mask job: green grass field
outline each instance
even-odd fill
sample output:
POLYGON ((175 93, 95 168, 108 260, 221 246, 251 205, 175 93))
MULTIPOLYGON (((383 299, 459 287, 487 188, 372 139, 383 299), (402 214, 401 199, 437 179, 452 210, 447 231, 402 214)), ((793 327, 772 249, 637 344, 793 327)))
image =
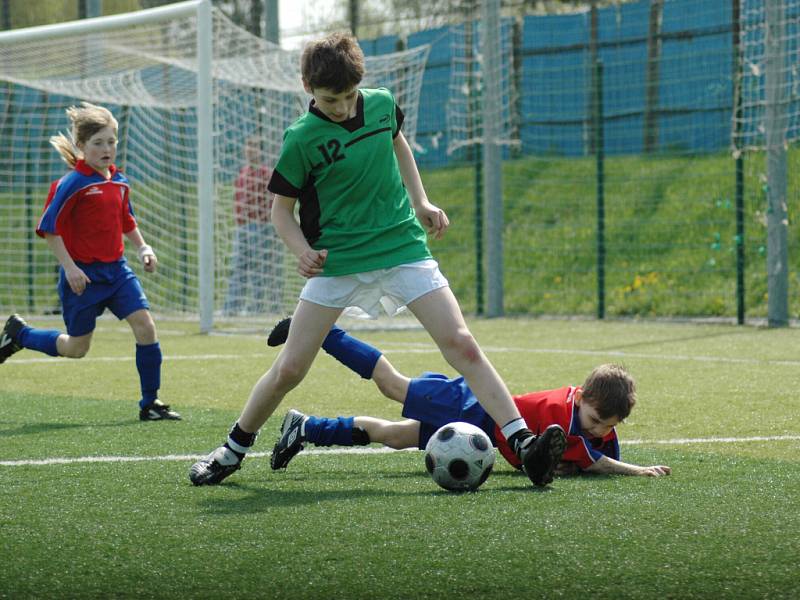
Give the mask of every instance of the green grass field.
MULTIPOLYGON (((606 308, 608 316, 736 316, 735 162, 728 152, 700 155, 611 156, 606 159, 605 182, 606 308)), ((594 157, 572 158, 531 156, 503 162, 503 170, 505 313, 520 315, 596 315, 597 180, 594 157)), ((446 210, 452 225, 444 239, 430 244, 465 311, 476 312, 474 172, 468 167, 422 171, 423 180, 431 200, 446 210)), ((767 310, 765 162, 762 154, 752 153, 745 160, 744 197, 745 303, 748 317, 765 317, 767 310)), ((794 145, 787 154, 787 204, 790 217, 800 212, 800 147, 794 145)), ((797 229, 790 227, 787 241, 790 258, 799 256, 797 229)), ((800 295, 800 279, 795 268, 789 275, 789 298, 800 295)))
MULTIPOLYGON (((296 599, 529 598, 795 598, 800 555, 800 412, 797 397, 800 330, 687 324, 504 319, 471 321, 473 331, 514 393, 580 383, 593 365, 608 361, 623 362, 638 380, 639 404, 619 430, 624 461, 672 466, 673 476, 658 479, 584 476, 559 479, 540 491, 499 458, 495 471, 479 492, 459 495, 442 491, 426 476, 421 452, 302 453, 285 472, 272 473, 267 458, 284 412, 291 407, 318 414, 371 414, 398 418, 400 409, 329 357, 321 354, 308 377, 264 427, 252 458, 220 487, 193 488, 186 475, 193 460, 221 443, 257 378, 276 356, 259 335, 199 335, 195 324, 158 321, 165 356, 162 398, 184 414, 183 422, 139 423, 132 337, 124 325, 103 318, 90 354, 81 361, 54 360, 25 350, 0 367, 0 598, 292 598, 296 599)), ((426 369, 450 372, 423 331, 368 331, 360 335, 385 350, 395 365, 410 376, 426 369)))

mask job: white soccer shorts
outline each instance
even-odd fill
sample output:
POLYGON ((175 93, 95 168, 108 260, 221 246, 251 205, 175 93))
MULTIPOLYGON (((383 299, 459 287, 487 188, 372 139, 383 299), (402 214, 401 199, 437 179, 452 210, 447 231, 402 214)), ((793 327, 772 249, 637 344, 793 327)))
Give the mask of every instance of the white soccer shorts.
POLYGON ((327 307, 344 308, 347 316, 373 319, 379 317, 381 306, 388 316, 393 316, 405 309, 408 304, 430 292, 449 285, 448 281, 439 269, 437 261, 428 259, 385 269, 334 277, 314 277, 308 280, 301 292, 300 299, 327 307))

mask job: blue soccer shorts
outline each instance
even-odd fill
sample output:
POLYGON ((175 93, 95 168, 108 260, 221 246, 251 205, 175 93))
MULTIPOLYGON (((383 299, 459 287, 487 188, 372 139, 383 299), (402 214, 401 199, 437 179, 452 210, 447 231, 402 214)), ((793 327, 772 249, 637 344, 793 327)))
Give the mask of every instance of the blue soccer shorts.
POLYGON ((60 269, 58 289, 62 305, 63 320, 70 336, 81 336, 93 332, 96 326, 96 319, 108 308, 118 319, 122 320, 137 310, 151 308, 139 280, 124 258, 114 263, 75 263, 91 280, 82 295, 76 295, 71 289, 66 279, 63 268, 60 269))
POLYGON ((420 421, 419 449, 424 449, 431 436, 443 425, 458 421, 466 422, 477 426, 487 433, 495 445, 494 431, 495 423, 482 407, 462 376, 451 380, 441 373, 425 372, 421 376, 411 380, 403 408, 402 415, 406 418, 420 421))

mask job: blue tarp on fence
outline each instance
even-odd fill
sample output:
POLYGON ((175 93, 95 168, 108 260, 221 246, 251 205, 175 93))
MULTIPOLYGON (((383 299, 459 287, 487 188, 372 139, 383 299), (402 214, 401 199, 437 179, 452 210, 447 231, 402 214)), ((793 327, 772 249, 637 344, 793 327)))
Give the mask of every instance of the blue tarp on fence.
MULTIPOLYGON (((644 130, 647 110, 653 116, 656 135, 655 151, 710 152, 730 147, 734 65, 731 3, 707 0, 675 0, 664 3, 657 68, 657 87, 656 102, 648 108, 648 38, 651 2, 628 3, 599 10, 597 22, 597 57, 603 64, 605 151, 610 154, 641 153, 644 149, 644 130)), ((552 16, 527 16, 521 23, 521 34, 518 114, 522 154, 585 155, 591 149, 593 56, 590 48, 591 20, 589 11, 580 14, 552 16)), ((453 46, 452 33, 447 27, 409 35, 408 47, 433 42, 422 88, 417 139, 423 150, 418 153, 419 164, 429 167, 444 166, 460 157, 447 156, 447 112, 453 46)), ((368 55, 390 46, 380 40, 362 42, 368 55)))

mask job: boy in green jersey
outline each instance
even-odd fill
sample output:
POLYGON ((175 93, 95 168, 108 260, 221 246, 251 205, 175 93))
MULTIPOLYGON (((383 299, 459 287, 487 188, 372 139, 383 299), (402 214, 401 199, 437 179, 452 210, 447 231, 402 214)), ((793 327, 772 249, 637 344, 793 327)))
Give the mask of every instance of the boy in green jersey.
POLYGON ((269 188, 275 195, 272 211, 273 226, 291 252, 298 258, 298 272, 307 279, 294 313, 285 346, 268 371, 258 380, 225 443, 190 468, 190 479, 194 485, 217 484, 238 469, 261 428, 287 394, 303 380, 331 327, 344 310, 376 316, 382 306, 390 315, 407 306, 434 339, 448 363, 465 377, 483 407, 498 425, 534 485, 548 484, 567 444, 563 429, 555 425, 537 437, 527 428, 507 388, 468 329, 454 295, 427 247, 426 232, 438 240, 450 226, 446 213, 428 201, 411 149, 401 130, 404 116, 387 89, 358 89, 364 73, 364 57, 354 38, 348 34, 333 34, 307 45, 301 57, 302 83, 312 98, 308 111, 287 128, 269 188), (299 202, 300 224, 294 218, 294 206, 299 202))

